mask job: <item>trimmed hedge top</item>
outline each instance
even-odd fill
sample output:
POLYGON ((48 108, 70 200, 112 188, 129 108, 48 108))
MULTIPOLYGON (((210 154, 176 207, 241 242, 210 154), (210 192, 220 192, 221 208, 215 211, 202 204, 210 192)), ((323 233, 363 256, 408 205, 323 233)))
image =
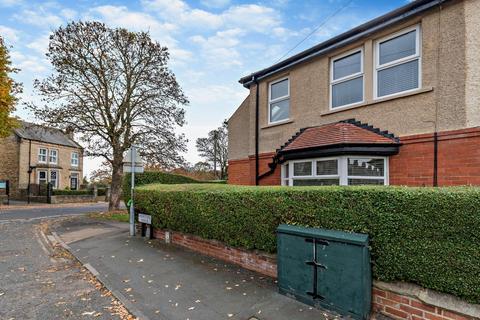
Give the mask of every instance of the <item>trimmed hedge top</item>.
POLYGON ((247 187, 213 184, 156 185, 140 186, 137 190, 136 210, 153 215, 153 226, 196 235, 208 239, 219 240, 231 246, 275 252, 276 248, 276 227, 282 223, 369 234, 374 278, 385 281, 406 281, 416 283, 424 287, 453 294, 476 303, 480 303, 480 188, 352 187, 247 187))

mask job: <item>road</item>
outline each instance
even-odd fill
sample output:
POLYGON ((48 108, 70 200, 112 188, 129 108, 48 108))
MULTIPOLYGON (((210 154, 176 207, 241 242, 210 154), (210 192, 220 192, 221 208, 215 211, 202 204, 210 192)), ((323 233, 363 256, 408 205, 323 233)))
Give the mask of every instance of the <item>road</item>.
POLYGON ((90 204, 74 204, 70 205, 48 206, 40 206, 29 208, 25 208, 21 207, 17 208, 0 209, 0 221, 26 219, 35 219, 59 217, 60 216, 76 215, 89 213, 106 211, 108 207, 108 203, 94 203, 90 204))
POLYGON ((44 217, 75 215, 81 213, 104 210, 106 205, 95 205, 55 208, 37 208, 10 210, 1 214, 0 233, 0 320, 35 319, 41 320, 68 319, 82 320, 87 319, 120 319, 129 320, 133 318, 118 300, 106 289, 69 253, 56 243, 48 233, 48 226, 53 220, 58 221, 65 218, 52 218, 40 219, 44 217))

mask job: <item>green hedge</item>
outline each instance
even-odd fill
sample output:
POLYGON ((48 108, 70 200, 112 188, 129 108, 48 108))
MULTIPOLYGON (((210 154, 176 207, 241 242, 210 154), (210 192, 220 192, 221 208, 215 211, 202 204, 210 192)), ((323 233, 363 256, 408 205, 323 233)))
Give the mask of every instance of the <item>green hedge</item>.
POLYGON ((53 195, 93 195, 93 191, 91 190, 53 190, 53 195))
MULTIPOLYGON (((210 183, 219 184, 226 184, 226 180, 201 181, 186 176, 156 171, 146 171, 140 174, 135 174, 135 186, 138 187, 143 185, 159 183, 157 184, 196 184, 203 183, 212 184, 210 183)), ((126 202, 130 199, 131 177, 131 173, 125 173, 123 180, 123 193, 124 201, 126 202)))
POLYGON ((419 284, 424 287, 453 294, 472 302, 480 303, 480 188, 442 188, 370 187, 246 187, 213 184, 181 185, 149 185, 138 188, 136 206, 139 211, 153 215, 153 226, 197 235, 204 238, 219 240, 231 246, 275 252, 276 248, 275 229, 282 223, 370 234, 374 278, 385 281, 405 281, 419 284))

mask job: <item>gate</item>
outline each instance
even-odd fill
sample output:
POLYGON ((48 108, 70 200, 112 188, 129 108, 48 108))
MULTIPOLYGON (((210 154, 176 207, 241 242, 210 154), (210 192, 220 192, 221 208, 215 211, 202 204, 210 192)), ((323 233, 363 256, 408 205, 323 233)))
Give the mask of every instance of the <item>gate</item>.
POLYGON ((304 303, 314 306, 333 310, 341 314, 350 316, 356 319, 368 319, 370 311, 372 282, 371 278, 370 259, 368 247, 368 235, 286 225, 280 225, 277 230, 278 268, 278 278, 279 292, 295 298, 304 303))

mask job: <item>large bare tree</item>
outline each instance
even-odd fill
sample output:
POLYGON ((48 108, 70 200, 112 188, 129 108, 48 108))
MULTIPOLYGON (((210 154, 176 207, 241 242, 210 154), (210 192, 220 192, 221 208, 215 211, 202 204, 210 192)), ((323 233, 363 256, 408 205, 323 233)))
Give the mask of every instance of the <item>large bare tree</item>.
POLYGON ((44 98, 42 105, 31 105, 37 118, 51 125, 61 128, 73 128, 80 136, 85 145, 87 156, 102 157, 112 165, 111 199, 109 205, 110 210, 118 208, 121 196, 122 162, 124 152, 133 144, 140 145, 140 152, 148 161, 167 168, 183 162, 183 158, 178 153, 185 151, 186 141, 184 135, 175 135, 175 127, 184 125, 184 110, 180 107, 188 102, 174 75, 168 67, 169 54, 167 48, 152 40, 147 32, 131 32, 122 28, 110 28, 99 22, 73 22, 53 32, 51 36, 47 56, 53 67, 53 73, 45 79, 35 81, 35 87, 44 98))
POLYGON ((214 167, 215 165, 220 168, 220 178, 225 179, 227 175, 228 154, 228 134, 227 121, 224 121, 221 127, 211 131, 208 133, 208 137, 202 138, 198 138, 196 141, 196 147, 199 154, 202 157, 214 167))

